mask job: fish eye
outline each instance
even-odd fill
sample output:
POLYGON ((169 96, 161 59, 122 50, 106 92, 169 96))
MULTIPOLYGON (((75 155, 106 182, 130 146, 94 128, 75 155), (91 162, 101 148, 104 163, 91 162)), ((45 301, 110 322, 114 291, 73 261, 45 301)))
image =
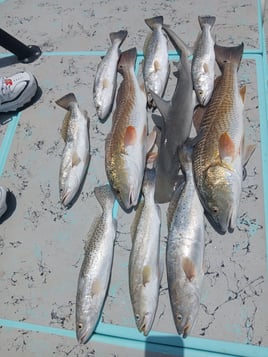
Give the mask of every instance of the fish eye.
POLYGON ((219 210, 217 206, 213 206, 212 209, 213 213, 216 213, 214 214, 218 213, 219 210))
POLYGON ((82 323, 79 323, 78 326, 79 329, 82 329, 83 325, 82 323))
POLYGON ((198 92, 200 96, 202 96, 204 92, 202 91, 204 90, 199 90, 198 92))
POLYGON ((140 319, 140 315, 138 314, 135 315, 136 321, 139 321, 140 319))
POLYGON ((177 317, 178 321, 180 321, 181 322, 183 318, 181 314, 178 314, 177 317))

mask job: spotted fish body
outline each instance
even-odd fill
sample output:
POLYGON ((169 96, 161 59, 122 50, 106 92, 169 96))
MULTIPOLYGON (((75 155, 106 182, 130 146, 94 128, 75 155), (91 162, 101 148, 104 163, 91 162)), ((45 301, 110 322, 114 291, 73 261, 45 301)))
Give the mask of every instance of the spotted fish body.
POLYGON ((127 35, 127 31, 121 30, 121 31, 110 33, 110 38, 112 43, 102 61, 99 63, 96 74, 93 87, 93 98, 97 113, 99 118, 102 120, 106 119, 111 112, 114 100, 116 89, 117 67, 118 62, 120 54, 120 47, 127 35))
POLYGON ((131 301, 136 323, 138 330, 146 336, 151 330, 158 304, 160 283, 161 279, 160 256, 160 238, 161 216, 160 207, 154 202, 155 169, 146 169, 142 189, 144 200, 140 202, 136 212, 135 219, 132 225, 132 247, 129 260, 129 286, 131 301))
POLYGON ((116 107, 113 116, 112 128, 106 139, 105 152, 105 163, 106 173, 109 181, 118 201, 123 209, 130 209, 137 204, 139 199, 144 172, 147 148, 147 122, 146 99, 145 93, 140 87, 134 71, 134 67, 137 53, 136 47, 122 53, 118 65, 118 69, 123 76, 123 79, 118 90, 116 101, 116 107))
POLYGON ((75 96, 73 93, 69 93, 55 102, 57 104, 68 111, 64 120, 61 133, 64 140, 65 144, 60 167, 59 181, 60 195, 60 201, 65 206, 69 206, 77 194, 80 188, 86 173, 90 159, 90 150, 89 127, 89 119, 86 112, 84 113, 81 112, 75 96))
POLYGON ((144 46, 144 59, 143 74, 145 85, 146 91, 149 97, 149 105, 150 103, 150 96, 149 89, 161 97, 163 96, 165 90, 169 75, 170 69, 168 55, 167 38, 162 29, 163 21, 163 16, 157 16, 149 19, 145 19, 145 23, 152 29, 152 33, 147 36, 144 46))
POLYGON ((202 31, 197 40, 193 56, 191 72, 192 71, 193 84, 198 100, 201 105, 206 106, 211 97, 213 91, 214 85, 214 73, 215 61, 214 40, 211 34, 211 30, 215 22, 216 18, 213 16, 199 16, 198 18, 200 25, 202 31))
POLYGON ((95 221, 89 233, 88 239, 85 246, 85 254, 79 274, 76 301, 76 330, 77 340, 82 344, 86 343, 90 338, 96 326, 100 316, 107 292, 109 284, 113 259, 114 243, 116 235, 117 222, 113 217, 112 213, 114 202, 114 196, 109 185, 96 187, 94 191, 95 195, 103 209, 103 213, 95 221))
POLYGON ((185 146, 179 150, 180 160, 185 178, 185 183, 178 187, 173 196, 168 208, 168 234, 166 255, 167 277, 169 294, 174 321, 177 331, 185 337, 189 335, 195 323, 198 313, 200 304, 200 300, 203 278, 204 232, 204 211, 196 190, 192 171, 191 150, 185 146))
POLYGON ((242 186, 243 170, 243 161, 245 152, 244 141, 244 125, 243 118, 244 100, 246 87, 238 88, 237 73, 240 63, 243 51, 243 44, 236 47, 223 47, 215 45, 216 60, 221 70, 222 74, 217 80, 213 94, 204 113, 201 123, 202 136, 200 140, 196 145, 193 152, 193 168, 195 180, 200 198, 208 218, 216 230, 220 233, 224 233, 229 229, 233 230, 236 224, 242 186))

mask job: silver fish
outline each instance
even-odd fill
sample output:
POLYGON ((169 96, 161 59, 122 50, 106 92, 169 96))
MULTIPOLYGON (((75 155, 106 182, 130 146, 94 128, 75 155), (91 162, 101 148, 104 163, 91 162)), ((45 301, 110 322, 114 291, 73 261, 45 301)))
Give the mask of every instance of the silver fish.
POLYGON ((196 103, 196 98, 193 86, 191 72, 191 65, 187 57, 191 52, 187 47, 167 25, 163 25, 163 28, 167 33, 171 41, 180 53, 180 65, 179 76, 175 90, 173 95, 171 101, 167 101, 161 98, 151 91, 152 97, 163 118, 153 115, 153 119, 155 123, 161 130, 161 140, 159 150, 159 155, 156 164, 156 194, 155 196, 156 202, 161 203, 169 202, 178 180, 179 165, 179 161, 177 153, 178 147, 184 144, 190 133, 192 122, 193 111, 196 103))
POLYGON ((0 186, 0 217, 2 217, 6 211, 7 209, 7 205, 6 201, 7 191, 4 187, 0 186))
POLYGON ((79 343, 84 344, 90 339, 98 322, 106 296, 109 284, 112 267, 115 237, 116 237, 117 222, 113 216, 112 212, 114 203, 114 196, 109 185, 94 188, 94 193, 102 208, 103 212, 101 216, 96 219, 90 230, 85 247, 85 256, 79 274, 76 301, 76 335, 79 343))
POLYGON ((160 242, 161 212, 160 207, 154 202, 155 173, 155 169, 146 169, 142 191, 144 196, 144 200, 140 201, 132 227, 132 247, 129 260, 129 283, 130 295, 137 328, 141 332, 146 336, 151 330, 158 304, 160 283, 161 279, 160 256, 160 242))
POLYGON ((138 82, 134 69, 137 54, 136 47, 122 53, 118 64, 118 68, 123 77, 123 79, 118 90, 116 101, 116 107, 113 115, 112 128, 106 139, 105 152, 105 166, 108 179, 113 189, 117 199, 123 209, 128 210, 137 204, 140 196, 141 187, 144 173, 147 149, 151 138, 154 144, 154 135, 147 137, 147 122, 146 99, 145 93, 141 88, 138 82))
POLYGON ((148 103, 150 107, 151 103, 152 105, 150 96, 149 89, 161 97, 163 96, 167 83, 170 71, 170 68, 168 54, 167 38, 165 34, 162 29, 163 21, 163 16, 156 16, 156 17, 145 19, 145 23, 151 28, 152 32, 147 37, 144 44, 144 57, 143 74, 146 92, 148 93, 148 103))
POLYGON ((181 166, 185 176, 185 183, 181 186, 177 188, 171 201, 169 206, 167 218, 168 222, 168 233, 166 257, 168 287, 173 317, 178 334, 182 334, 184 338, 191 332, 197 317, 199 311, 201 291, 203 280, 204 228, 204 211, 196 190, 192 170, 191 148, 184 146, 179 152, 181 166))
POLYGON ((86 112, 82 113, 79 108, 76 97, 73 93, 69 93, 55 102, 57 104, 68 111, 63 122, 61 133, 65 142, 65 146, 62 157, 60 168, 59 180, 60 196, 61 203, 65 206, 68 206, 73 200, 79 191, 89 165, 90 157, 89 121, 89 119, 86 112))
POLYGON ((194 88, 199 102, 201 105, 206 106, 210 99, 213 91, 214 86, 214 82, 215 70, 214 72, 215 61, 214 40, 211 34, 211 30, 217 18, 213 16, 199 16, 198 18, 200 26, 202 31, 197 40, 196 43, 193 55, 192 66, 192 75, 194 88))
POLYGON ((98 117, 102 120, 106 119, 111 112, 114 100, 116 89, 117 67, 118 62, 120 54, 120 47, 127 35, 127 31, 121 30, 122 31, 114 32, 110 33, 110 38, 112 43, 107 52, 98 66, 94 82, 93 89, 93 99, 96 109, 98 117))

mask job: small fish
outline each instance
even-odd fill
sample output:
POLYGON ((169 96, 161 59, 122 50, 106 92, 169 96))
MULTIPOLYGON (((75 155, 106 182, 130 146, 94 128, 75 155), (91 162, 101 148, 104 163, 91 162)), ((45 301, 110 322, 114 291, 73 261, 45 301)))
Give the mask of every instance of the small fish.
POLYGON ((80 344, 85 344, 91 337, 98 322, 106 296, 109 284, 112 267, 115 237, 116 237, 117 222, 112 214, 114 202, 114 196, 109 185, 94 188, 94 193, 103 210, 102 214, 94 222, 88 235, 88 239, 85 246, 85 254, 79 274, 76 301, 76 333, 77 339, 80 344))
POLYGON ((190 133, 192 122, 193 111, 196 103, 196 98, 193 86, 191 72, 191 65, 187 57, 191 52, 180 38, 170 29, 168 25, 163 25, 163 28, 167 33, 171 41, 180 54, 180 68, 176 87, 172 97, 171 101, 167 101, 161 98, 152 91, 151 94, 154 101, 162 116, 162 118, 153 114, 153 119, 155 123, 161 130, 161 138, 158 158, 156 162, 156 192, 155 196, 156 202, 161 203, 169 202, 177 184, 180 164, 177 153, 178 147, 184 144, 190 133))
POLYGON ((155 135, 153 134, 147 137, 147 122, 146 95, 139 85, 134 69, 137 53, 136 47, 122 53, 118 65, 118 71, 122 74, 123 79, 118 90, 116 101, 116 107, 113 115, 112 126, 111 130, 106 139, 105 152, 105 165, 107 177, 119 203, 123 209, 128 210, 137 205, 140 195, 141 187, 145 168, 146 154, 153 145, 155 140, 155 135))
POLYGON ((145 19, 145 23, 150 27, 152 31, 147 37, 144 44, 144 56, 143 75, 144 79, 145 87, 148 97, 148 105, 152 107, 152 99, 150 96, 149 89, 161 97, 163 96, 167 83, 170 71, 170 67, 169 62, 168 55, 167 38, 165 34, 162 30, 163 20, 163 16, 156 16, 156 17, 145 19))
POLYGON ((181 166, 185 177, 185 182, 177 188, 170 202, 167 214, 168 232, 166 258, 168 288, 172 311, 175 324, 178 334, 182 334, 184 338, 189 335, 195 323, 198 313, 200 305, 200 299, 204 273, 203 268, 204 242, 204 211, 196 190, 192 170, 192 148, 186 145, 179 150, 181 166))
POLYGON ((115 32, 110 33, 111 45, 100 63, 99 63, 96 74, 93 87, 93 98, 97 113, 98 117, 102 120, 106 119, 111 112, 114 100, 116 89, 117 67, 118 62, 120 54, 120 47, 129 32, 122 30, 121 31, 115 32))
POLYGON ((65 145, 61 161, 59 178, 60 198, 61 203, 65 206, 69 206, 77 194, 81 186, 88 168, 90 157, 89 121, 86 111, 84 114, 80 111, 75 94, 70 93, 56 101, 56 104, 68 111, 64 119, 61 132, 65 145))
POLYGON ((202 31, 197 40, 196 43, 193 55, 192 66, 191 70, 192 72, 193 83, 194 87, 198 100, 201 105, 206 106, 211 97, 213 91, 214 85, 214 72, 215 61, 214 40, 211 34, 211 30, 217 18, 213 16, 199 16, 198 18, 200 26, 202 31))
POLYGON ((160 256, 160 242, 161 212, 160 207, 154 202, 155 176, 155 169, 150 169, 146 168, 142 189, 144 200, 140 201, 136 213, 131 229, 132 233, 132 247, 129 260, 129 283, 130 295, 137 328, 141 332, 146 336, 151 330, 158 304, 160 283, 161 279, 160 256))
POLYGON ((222 74, 215 83, 215 87, 211 98, 204 112, 200 127, 202 131, 202 136, 193 149, 193 168, 195 180, 200 199, 204 207, 207 217, 217 232, 223 234, 228 230, 232 231, 235 227, 237 218, 242 187, 243 173, 243 168, 254 150, 254 146, 245 146, 244 133, 244 122, 243 115, 246 86, 238 87, 237 73, 243 52, 243 44, 233 47, 224 47, 215 45, 216 60, 221 70, 222 74))
POLYGON ((7 209, 7 205, 6 201, 7 195, 7 191, 4 187, 0 186, 0 217, 2 217, 5 213, 7 209))

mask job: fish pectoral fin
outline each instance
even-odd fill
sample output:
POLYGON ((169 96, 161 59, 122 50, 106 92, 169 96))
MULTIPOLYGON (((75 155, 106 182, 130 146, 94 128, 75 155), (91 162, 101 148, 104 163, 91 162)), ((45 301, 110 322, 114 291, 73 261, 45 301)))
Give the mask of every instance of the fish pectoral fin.
POLYGON ((81 161, 80 157, 78 156, 77 152, 74 152, 72 156, 72 167, 77 166, 78 166, 81 161))
POLYGON ((155 60, 153 64, 154 66, 154 71, 156 72, 160 70, 161 68, 161 66, 158 60, 155 60))
POLYGON ((245 100, 246 90, 246 85, 242 85, 244 86, 240 87, 239 91, 241 98, 244 104, 245 100))
POLYGON ((233 141, 227 132, 225 132, 220 136, 219 143, 219 151, 220 159, 223 161, 228 157, 232 158, 232 161, 234 158, 236 153, 235 152, 235 145, 233 141))
POLYGON ((99 279, 95 279, 92 284, 91 289, 91 295, 92 297, 99 294, 102 290, 102 288, 101 281, 99 279))
POLYGON ((151 267, 149 265, 145 265, 143 268, 142 276, 143 282, 143 286, 145 287, 147 283, 149 283, 151 279, 151 267))
POLYGON ((104 78, 102 82, 102 88, 104 89, 108 88, 110 83, 108 79, 106 78, 104 78))
POLYGON ((188 280, 191 281, 193 280, 196 274, 195 269, 194 263, 192 262, 190 258, 186 257, 184 257, 182 263, 184 272, 188 280))
POLYGON ((134 145, 136 141, 137 137, 137 135, 135 127, 130 125, 130 126, 127 127, 125 132, 124 143, 125 147, 130 145, 134 145))
POLYGON ((208 73, 209 71, 209 66, 206 62, 204 63, 203 64, 203 69, 204 73, 208 73))
POLYGON ((161 114, 162 114, 164 121, 168 116, 168 114, 170 106, 170 101, 167 101, 163 99, 151 90, 149 90, 150 93, 153 99, 153 100, 161 114))

